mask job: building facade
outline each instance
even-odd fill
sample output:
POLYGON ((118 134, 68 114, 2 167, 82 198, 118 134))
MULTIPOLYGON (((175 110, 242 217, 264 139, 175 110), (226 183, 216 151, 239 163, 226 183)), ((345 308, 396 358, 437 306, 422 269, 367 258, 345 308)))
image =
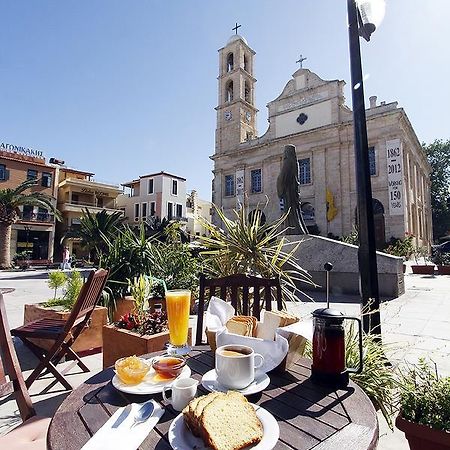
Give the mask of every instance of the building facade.
POLYGON ((165 218, 169 219, 177 219, 186 222, 186 179, 181 177, 164 172, 159 172, 141 176, 137 179, 127 183, 121 184, 124 188, 124 193, 117 198, 117 206, 123 210, 128 223, 133 224, 145 221, 151 217, 165 218))
MULTIPOLYGON (((211 157, 214 162, 213 202, 231 216, 231 211, 245 204, 249 211, 261 209, 268 220, 275 220, 282 213, 276 190, 277 178, 280 172, 283 149, 288 143, 296 146, 303 216, 310 231, 325 236, 342 236, 351 233, 356 224, 357 195, 356 190, 352 111, 346 106, 343 91, 345 82, 341 80, 326 81, 307 69, 301 68, 294 73, 278 97, 267 105, 269 126, 266 132, 259 138, 256 127, 256 109, 254 103, 254 87, 253 60, 255 53, 241 36, 235 34, 219 52, 219 87, 215 154, 211 157)), ((370 108, 366 110, 373 203, 377 245, 380 249, 391 237, 402 238, 407 233, 415 234, 417 245, 430 245, 432 241, 429 164, 406 113, 397 103, 377 103, 376 97, 370 97, 370 108)))
MULTIPOLYGON (((113 213, 117 211, 116 203, 116 199, 121 192, 120 186, 96 181, 93 178, 94 174, 89 172, 73 169, 66 167, 57 167, 58 185, 57 184, 58 193, 57 207, 62 216, 62 220, 56 224, 55 258, 57 261, 61 260, 63 248, 62 240, 65 234, 71 231, 75 231, 80 225, 80 220, 83 214, 86 209, 93 214, 104 210, 108 213, 113 213)), ((79 240, 71 238, 64 240, 64 246, 68 246, 70 254, 78 258, 88 257, 87 250, 81 247, 79 240)))
MULTIPOLYGON (((31 192, 40 192, 56 199, 57 192, 56 185, 56 169, 54 165, 47 164, 45 159, 40 153, 3 143, 0 150, 0 189, 15 188, 27 179, 37 179, 37 184, 31 188, 31 192)), ((16 254, 27 251, 31 260, 52 260, 54 254, 55 220, 54 215, 45 209, 26 205, 20 207, 20 220, 12 225, 10 254, 12 258, 16 254)))
POLYGON ((212 205, 210 201, 206 201, 199 198, 196 191, 192 190, 187 196, 186 205, 186 216, 187 220, 186 229, 192 240, 197 236, 204 236, 209 234, 209 232, 197 218, 201 218, 209 222, 211 222, 212 205))

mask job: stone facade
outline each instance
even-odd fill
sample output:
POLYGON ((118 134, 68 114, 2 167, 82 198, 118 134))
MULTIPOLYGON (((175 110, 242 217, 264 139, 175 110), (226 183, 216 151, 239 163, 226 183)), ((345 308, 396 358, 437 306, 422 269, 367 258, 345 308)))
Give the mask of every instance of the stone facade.
POLYGON ((195 239, 196 236, 200 236, 209 234, 208 230, 197 220, 199 217, 209 222, 211 221, 211 212, 212 206, 211 202, 203 200, 199 198, 197 193, 194 189, 190 194, 187 195, 186 206, 186 217, 187 219, 186 230, 191 237, 191 238, 195 239))
MULTIPOLYGON (((346 106, 343 91, 345 82, 341 80, 326 81, 307 69, 298 69, 277 98, 268 104, 269 128, 260 138, 256 131, 256 110, 254 103, 253 51, 241 36, 232 37, 225 47, 219 50, 219 102, 217 109, 216 150, 212 157, 214 165, 213 202, 231 216, 231 211, 243 202, 250 211, 261 207, 268 220, 274 220, 280 216, 280 206, 276 191, 276 181, 280 171, 283 149, 286 144, 295 144, 299 165, 300 193, 305 221, 310 229, 318 231, 322 236, 333 235, 341 236, 351 233, 356 221, 356 190, 352 111, 346 106), (232 71, 226 62, 231 53, 238 54, 232 71), (226 97, 229 80, 233 80, 234 96, 226 97), (244 80, 250 88, 251 96, 242 89, 244 80), (247 55, 247 70, 243 70, 243 55, 247 55)), ((377 245, 381 248, 391 237, 402 238, 409 232, 416 236, 418 245, 429 245, 432 241, 431 212, 429 181, 430 168, 414 130, 403 108, 398 107, 397 102, 377 104, 375 96, 370 98, 370 108, 366 110, 377 245)))

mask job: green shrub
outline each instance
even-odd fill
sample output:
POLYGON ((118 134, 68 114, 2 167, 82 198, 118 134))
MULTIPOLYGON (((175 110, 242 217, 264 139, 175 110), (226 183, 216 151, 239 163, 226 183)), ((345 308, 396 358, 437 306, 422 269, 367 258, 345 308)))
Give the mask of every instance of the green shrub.
MULTIPOLYGON (((56 292, 54 298, 44 303, 44 307, 56 307, 60 306, 66 309, 71 310, 75 303, 78 298, 80 292, 83 285, 83 281, 79 271, 73 271, 70 276, 66 276, 65 281, 65 292, 63 298, 56 298, 56 292)), ((59 279, 57 281, 59 282, 63 279, 59 275, 55 278, 59 279)), ((49 277, 49 288, 51 283, 50 278, 50 274, 49 277)), ((55 281, 53 279, 52 283, 55 281)))
POLYGON ((58 289, 62 287, 66 283, 67 279, 67 275, 62 271, 57 271, 53 272, 50 272, 48 278, 48 284, 49 288, 54 289, 54 296, 53 300, 56 300, 57 290, 58 289))
POLYGON ((416 366, 410 366, 405 370, 400 373, 398 383, 400 394, 400 405, 403 418, 407 420, 431 427, 435 429, 450 432, 450 377, 441 377, 438 375, 436 365, 433 367, 422 358, 416 366))
POLYGON ((384 252, 390 254, 394 256, 402 257, 405 259, 409 259, 414 252, 414 247, 413 242, 414 236, 411 234, 406 234, 403 239, 391 238, 389 245, 384 249, 384 252))

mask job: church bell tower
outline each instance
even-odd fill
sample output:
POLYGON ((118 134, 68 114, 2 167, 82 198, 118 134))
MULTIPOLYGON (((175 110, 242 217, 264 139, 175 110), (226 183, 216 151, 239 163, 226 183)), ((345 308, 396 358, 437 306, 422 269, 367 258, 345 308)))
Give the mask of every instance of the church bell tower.
POLYGON ((248 45, 245 39, 237 33, 238 24, 235 28, 236 34, 232 35, 225 46, 219 50, 218 102, 216 109, 217 113, 216 144, 216 155, 236 148, 239 144, 253 139, 257 136, 256 123, 256 116, 257 110, 254 105, 254 87, 256 80, 253 76, 253 62, 255 53, 248 45))

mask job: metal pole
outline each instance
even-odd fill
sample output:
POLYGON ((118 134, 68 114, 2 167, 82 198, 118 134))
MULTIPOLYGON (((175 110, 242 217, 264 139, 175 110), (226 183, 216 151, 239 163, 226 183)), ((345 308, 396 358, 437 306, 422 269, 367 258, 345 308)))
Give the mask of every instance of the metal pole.
POLYGON ((366 333, 377 334, 381 336, 381 328, 379 307, 380 303, 379 299, 376 252, 371 186, 368 151, 368 145, 361 60, 358 23, 358 12, 355 0, 347 0, 349 31, 349 43, 354 129, 355 164, 356 174, 357 207, 359 243, 358 258, 360 276, 361 310, 366 313, 363 317, 363 326, 366 333))

